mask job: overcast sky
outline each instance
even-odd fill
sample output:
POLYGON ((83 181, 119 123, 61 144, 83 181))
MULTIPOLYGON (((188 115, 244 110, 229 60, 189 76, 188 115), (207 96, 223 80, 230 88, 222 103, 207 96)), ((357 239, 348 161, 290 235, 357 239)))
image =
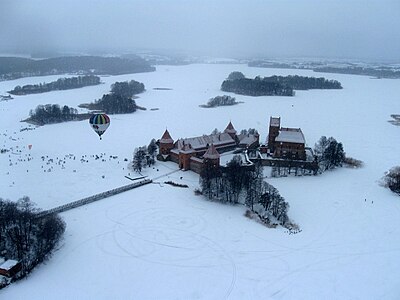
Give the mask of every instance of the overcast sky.
POLYGON ((400 0, 338 0, 334 1, 312 0, 275 1, 267 0, 142 0, 121 1, 115 0, 0 0, 0 52, 19 52, 30 53, 35 51, 84 52, 100 51, 111 52, 134 52, 138 49, 153 49, 170 50, 223 57, 242 56, 287 57, 316 57, 400 60, 400 0))

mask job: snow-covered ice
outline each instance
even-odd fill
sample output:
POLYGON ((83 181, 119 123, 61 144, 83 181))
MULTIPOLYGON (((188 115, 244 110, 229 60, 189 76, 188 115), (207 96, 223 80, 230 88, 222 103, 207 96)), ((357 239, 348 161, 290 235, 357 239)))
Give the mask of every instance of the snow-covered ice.
MULTIPOLYGON (((340 169, 317 176, 277 178, 269 180, 290 204, 289 216, 303 229, 299 234, 290 234, 283 228, 270 229, 244 217, 245 207, 224 205, 207 201, 192 192, 198 185, 198 176, 191 172, 180 172, 175 163, 159 163, 143 172, 160 184, 152 184, 61 214, 67 224, 65 240, 49 261, 37 267, 28 278, 0 291, 0 299, 275 299, 400 299, 400 198, 378 184, 387 169, 399 164, 400 128, 389 123, 390 115, 400 113, 400 83, 395 80, 370 78, 366 76, 314 73, 308 70, 262 69, 238 65, 199 64, 183 66, 158 66, 156 72, 118 76, 101 77, 106 84, 79 89, 16 97, 12 100, 0 102, 0 148, 13 149, 0 155, 0 197, 13 200, 27 195, 42 208, 49 208, 129 183, 125 176, 136 177, 125 158, 131 160, 134 148, 148 143, 151 138, 160 138, 167 127, 173 139, 209 134, 215 127, 223 131, 230 119, 237 130, 257 128, 263 142, 266 138, 270 116, 280 116, 282 126, 300 128, 311 148, 321 135, 332 136, 343 143, 347 155, 365 161, 362 169, 340 169), (148 109, 131 114, 111 116, 111 124, 101 142, 86 121, 51 125, 20 131, 29 125, 20 122, 39 104, 64 104, 75 107, 79 104, 93 101, 108 92, 112 82, 132 79, 143 82, 148 90, 135 101, 148 109), (251 97, 234 95, 241 105, 203 110, 198 106, 211 97, 227 94, 219 90, 221 83, 233 71, 242 71, 247 77, 296 74, 340 80, 344 90, 324 90, 296 91, 296 97, 251 97), (166 179, 189 185, 189 189, 176 188, 163 183, 166 179), (168 87, 172 90, 153 90, 158 87, 168 87)), ((0 95, 18 85, 53 81, 60 76, 47 76, 0 82, 0 95)))

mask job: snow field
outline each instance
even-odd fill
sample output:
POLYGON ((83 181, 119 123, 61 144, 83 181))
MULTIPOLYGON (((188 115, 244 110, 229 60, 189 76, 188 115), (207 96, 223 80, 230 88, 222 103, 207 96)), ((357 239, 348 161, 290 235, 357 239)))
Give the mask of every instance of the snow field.
MULTIPOLYGON (((154 169, 145 169, 144 173, 158 182, 61 214, 67 224, 64 243, 47 263, 38 267, 28 278, 0 291, 0 298, 33 299, 334 299, 398 299, 400 295, 399 224, 400 202, 399 197, 379 185, 379 180, 389 168, 399 164, 400 128, 388 123, 391 114, 400 112, 398 81, 348 75, 315 73, 305 70, 261 69, 238 65, 190 65, 178 67, 158 66, 156 72, 107 77, 102 77, 103 85, 73 90, 17 97, 7 102, 0 102, 0 148, 14 148, 11 152, 0 154, 0 197, 15 200, 27 194, 41 208, 49 208, 129 183, 125 175, 135 176, 123 158, 131 159, 134 148, 148 143, 151 138, 160 138, 166 126, 174 139, 210 133, 215 127, 222 131, 231 120, 237 130, 251 127, 257 129, 265 141, 270 116, 280 116, 283 127, 301 127, 309 146, 313 146, 321 135, 333 136, 343 144, 347 155, 365 161, 362 169, 341 169, 318 176, 278 178, 269 179, 290 204, 289 216, 303 231, 290 236, 283 228, 269 229, 243 216, 245 209, 213 203, 193 194, 193 189, 198 186, 198 176, 191 172, 175 172, 177 164, 157 162, 154 169), (86 121, 42 126, 33 130, 19 131, 29 125, 18 122, 39 104, 66 104, 73 107, 99 98, 109 90, 110 83, 132 79, 143 82, 148 90, 135 101, 148 109, 128 115, 111 115, 111 124, 101 142, 86 121), (296 97, 250 97, 234 95, 243 104, 207 109, 197 107, 213 96, 228 94, 219 90, 220 84, 233 71, 242 71, 247 77, 294 74, 335 79, 342 83, 343 90, 296 91, 296 97), (188 184, 190 189, 177 188, 162 184, 166 179, 188 184), (167 87, 173 90, 152 90, 158 87, 167 87), (76 160, 66 158, 71 153, 76 160), (43 167, 53 169, 45 173, 43 167), (54 161, 47 166, 48 158, 54 161), (103 156, 97 160, 92 155, 103 156), (57 164, 62 158, 65 163, 57 164)), ((0 83, 0 95, 17 85, 56 80, 59 76, 23 78, 0 83)))

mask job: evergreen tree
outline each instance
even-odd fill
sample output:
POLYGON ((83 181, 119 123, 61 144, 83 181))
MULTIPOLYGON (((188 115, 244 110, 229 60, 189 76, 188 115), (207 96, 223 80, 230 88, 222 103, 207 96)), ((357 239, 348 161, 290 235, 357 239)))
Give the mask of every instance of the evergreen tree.
POLYGON ((345 154, 342 143, 337 142, 333 137, 327 138, 324 136, 322 136, 315 146, 314 151, 318 159, 320 166, 320 170, 324 171, 338 167, 342 166, 345 159, 345 154))
POLYGON ((156 140, 154 139, 152 139, 149 144, 147 148, 148 155, 150 155, 150 156, 154 161, 154 157, 155 158, 158 147, 157 148, 156 140))
POLYGON ((140 173, 145 166, 146 164, 146 146, 144 146, 142 147, 136 148, 134 152, 132 165, 134 170, 135 171, 139 173, 140 173))

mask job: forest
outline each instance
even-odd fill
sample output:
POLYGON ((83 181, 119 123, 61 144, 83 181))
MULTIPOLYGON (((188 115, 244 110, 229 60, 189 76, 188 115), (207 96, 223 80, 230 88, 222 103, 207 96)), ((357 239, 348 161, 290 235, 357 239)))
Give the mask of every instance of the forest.
POLYGON ((32 85, 17 86, 12 90, 7 92, 14 95, 22 95, 42 93, 58 90, 65 90, 79 88, 87 86, 97 85, 101 83, 100 81, 100 77, 92 75, 85 76, 81 76, 69 78, 59 78, 58 80, 48 83, 43 83, 32 85))
MULTIPOLYGON (((48 258, 51 253, 61 238, 65 230, 65 223, 58 215, 54 214, 47 215, 40 218, 36 215, 38 211, 28 197, 23 197, 16 202, 0 199, 0 249, 1 257, 19 261, 22 265, 22 269, 13 280, 22 278, 29 274, 34 267, 48 258)), ((5 279, 0 284, 0 288, 9 283, 5 279)))
POLYGON ((271 225, 276 221, 283 226, 287 228, 291 228, 295 227, 288 215, 289 205, 279 193, 277 189, 263 179, 262 165, 258 164, 246 167, 242 165, 241 157, 236 154, 226 167, 221 168, 217 168, 210 164, 205 164, 200 176, 201 193, 210 200, 218 201, 224 203, 239 204, 243 204, 250 209, 253 214, 255 211, 265 225, 271 225))
POLYGON ((69 121, 86 119, 90 117, 90 114, 78 114, 78 110, 74 108, 65 105, 61 108, 58 104, 47 104, 45 105, 38 105, 35 109, 30 111, 29 115, 30 117, 26 121, 39 125, 51 124, 69 121))
POLYGON ((341 82, 334 80, 328 80, 322 77, 318 78, 312 77, 308 77, 295 75, 283 76, 279 76, 273 75, 275 76, 265 77, 262 79, 271 82, 276 82, 286 86, 289 86, 295 90, 323 89, 342 89, 341 82))
POLYGON ((111 85, 111 92, 103 95, 101 99, 99 99, 92 103, 79 105, 82 107, 87 108, 91 110, 100 110, 108 114, 116 114, 131 113, 136 111, 136 109, 140 108, 133 99, 134 95, 145 91, 145 87, 143 83, 138 82, 134 80, 130 80, 132 81, 118 82, 111 85))
POLYGON ((134 73, 155 71, 155 67, 151 66, 147 61, 137 56, 133 56, 128 59, 116 57, 84 56, 68 56, 36 60, 26 58, 10 57, 0 57, 0 81, 16 79, 24 77, 53 75, 70 73, 84 75, 92 74, 99 75, 117 75, 134 73))
POLYGON ((294 90, 323 89, 342 89, 341 83, 335 80, 328 80, 322 77, 320 78, 300 76, 297 75, 281 76, 276 75, 268 77, 262 77, 258 76, 253 79, 246 78, 241 72, 236 71, 231 73, 226 80, 222 82, 221 89, 222 91, 251 96, 294 96, 295 94, 294 90))
POLYGON ((245 78, 230 80, 224 80, 221 86, 221 90, 225 92, 232 92, 238 94, 252 96, 294 96, 293 88, 284 85, 280 83, 262 79, 263 78, 257 77, 254 79, 245 78))
POLYGON ((321 67, 313 69, 314 72, 334 73, 345 74, 360 75, 373 76, 377 78, 382 78, 399 79, 400 77, 400 71, 386 68, 377 69, 368 67, 359 67, 356 66, 352 67, 348 67, 344 68, 336 67, 321 67))
POLYGON ((329 66, 322 62, 294 62, 286 63, 264 60, 255 60, 248 63, 248 67, 274 68, 293 69, 297 69, 312 70, 315 72, 331 73, 373 76, 377 78, 387 78, 396 79, 400 78, 400 70, 394 67, 388 66, 383 65, 374 67, 362 66, 358 66, 347 63, 347 66, 329 66))

